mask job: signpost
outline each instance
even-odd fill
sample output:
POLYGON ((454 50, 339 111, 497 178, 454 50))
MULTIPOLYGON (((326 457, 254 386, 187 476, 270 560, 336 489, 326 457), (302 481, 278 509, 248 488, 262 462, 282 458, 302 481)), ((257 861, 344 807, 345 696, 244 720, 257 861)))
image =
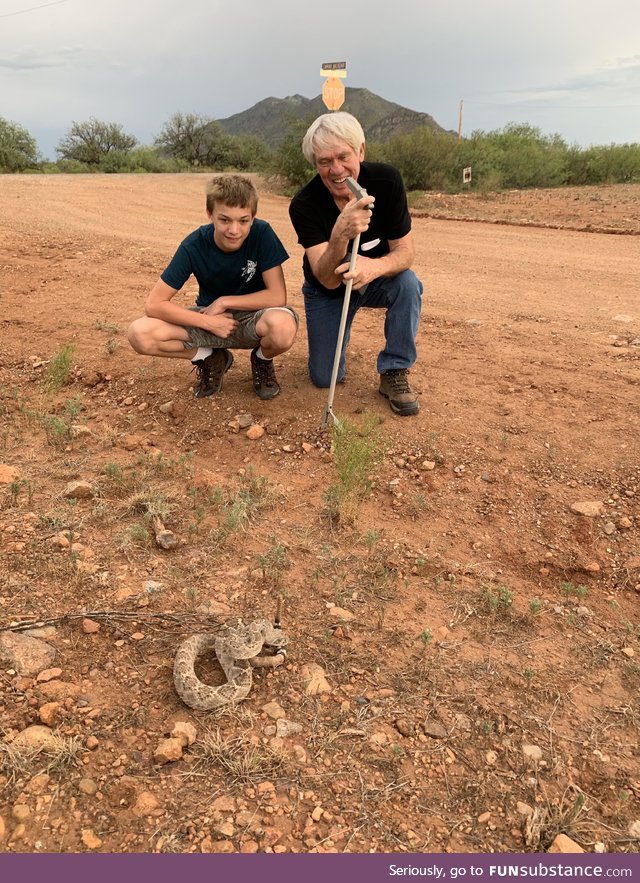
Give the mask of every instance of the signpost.
POLYGON ((331 62, 322 64, 320 75, 326 79, 322 91, 322 96, 323 102, 329 111, 338 111, 345 101, 345 87, 343 81, 347 76, 346 62, 331 62))

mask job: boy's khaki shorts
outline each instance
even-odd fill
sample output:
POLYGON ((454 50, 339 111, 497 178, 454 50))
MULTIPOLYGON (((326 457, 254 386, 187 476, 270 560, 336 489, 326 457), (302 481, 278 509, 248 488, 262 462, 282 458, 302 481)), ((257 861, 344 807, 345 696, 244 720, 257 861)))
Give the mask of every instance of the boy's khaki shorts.
MULTIPOLYGON (((195 347, 205 347, 239 349, 253 349, 260 345, 260 339, 256 333, 256 325, 262 315, 269 310, 284 310, 292 315, 298 328, 299 324, 298 314, 291 307, 274 307, 253 311, 247 311, 233 310, 229 311, 239 323, 234 332, 228 338, 222 338, 200 328, 186 326, 190 339, 184 342, 185 349, 191 349, 195 347)), ((188 308, 203 313, 204 308, 195 306, 188 308)))

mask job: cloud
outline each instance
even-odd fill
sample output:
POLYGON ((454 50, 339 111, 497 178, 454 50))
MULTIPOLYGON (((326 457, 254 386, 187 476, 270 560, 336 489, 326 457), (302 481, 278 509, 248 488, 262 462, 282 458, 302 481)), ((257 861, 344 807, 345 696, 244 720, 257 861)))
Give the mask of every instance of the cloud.
POLYGON ((0 68, 12 70, 35 70, 49 68, 64 67, 80 53, 80 49, 68 48, 42 53, 32 49, 22 49, 11 57, 0 57, 0 68))

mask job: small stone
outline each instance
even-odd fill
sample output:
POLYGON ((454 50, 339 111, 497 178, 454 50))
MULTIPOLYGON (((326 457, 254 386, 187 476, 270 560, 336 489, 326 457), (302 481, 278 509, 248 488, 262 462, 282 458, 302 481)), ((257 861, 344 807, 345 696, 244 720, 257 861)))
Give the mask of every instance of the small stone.
POLYGON ((148 791, 143 791, 138 796, 135 803, 132 808, 132 813, 138 817, 143 817, 151 815, 157 815, 160 805, 158 798, 155 795, 148 791))
POLYGON ((50 681, 59 678, 62 674, 62 669, 58 668, 50 668, 42 671, 37 675, 36 680, 37 683, 42 683, 50 681))
POLYGON ((577 853, 584 853, 584 850, 574 841, 565 834, 558 834, 547 851, 549 853, 562 853, 566 854, 577 853))
POLYGON ((236 415, 235 420, 237 421, 239 429, 247 429, 253 425, 253 420, 251 415, 247 413, 236 415))
POLYGON ((56 702, 50 702, 42 705, 38 711, 38 715, 42 723, 49 727, 55 726, 57 719, 61 716, 62 710, 60 703, 56 702))
POLYGON ((86 634, 93 634, 98 633, 101 627, 99 623, 95 621, 88 618, 82 619, 82 631, 86 634))
POLYGON ((160 741, 154 752, 154 762, 163 764, 177 761, 181 759, 183 755, 183 747, 181 739, 175 738, 168 738, 160 741))
POLYGON ((479 815, 477 819, 478 823, 483 824, 487 823, 490 820, 491 816, 491 812, 487 811, 479 815))
POLYGON ((435 470, 436 466, 437 465, 435 461, 428 460, 424 460, 422 464, 422 469, 425 471, 431 471, 435 470))
POLYGON ((601 501, 579 501, 581 502, 576 502, 571 505, 571 511, 577 514, 592 518, 596 517, 602 513, 604 509, 604 503, 601 501))
POLYGON ((495 765, 497 761, 497 753, 491 750, 486 752, 485 757, 486 763, 489 765, 495 765))
POLYGON ((322 819, 323 810, 321 806, 316 806, 312 812, 311 817, 314 822, 318 822, 322 819))
POLYGON ((158 410, 162 413, 171 415, 173 413, 174 405, 174 401, 169 401, 160 405, 158 410))
POLYGON ((542 749, 538 746, 530 744, 522 744, 522 751, 524 756, 535 763, 538 763, 542 759, 543 755, 542 749))
POLYGON ((305 695, 315 695, 331 692, 331 687, 325 676, 324 668, 315 663, 308 663, 303 666, 301 670, 301 678, 305 695))
POLYGON ((403 736, 408 737, 412 736, 415 732, 415 727, 413 722, 403 719, 397 719, 395 722, 395 726, 398 732, 403 736))
POLYGON ((69 483, 63 492, 63 496, 68 499, 91 499, 94 495, 94 490, 91 484, 86 481, 75 481, 69 483))
POLYGON ((296 722, 289 721, 283 718, 277 719, 276 728, 276 733, 277 737, 283 739, 302 732, 303 726, 296 722))
POLYGON ((635 652, 634 648, 630 647, 625 647, 621 649, 621 652, 629 658, 633 658, 635 656, 635 652))
POLYGON ((257 440, 263 437, 265 433, 264 427, 258 424, 254 424, 248 428, 246 432, 246 437, 250 440, 257 440))
POLYGON ((90 829, 83 829, 82 831, 81 838, 84 845, 89 849, 98 849, 102 844, 102 840, 90 829))
POLYGON ((603 528, 603 532, 608 536, 613 535, 616 531, 616 527, 613 522, 609 521, 604 524, 603 528))
POLYGON ((282 707, 275 701, 272 701, 262 706, 262 711, 266 713, 270 718, 277 721, 278 720, 286 717, 286 713, 282 707))
POLYGON ((20 823, 24 823, 31 815, 31 811, 29 807, 25 804, 17 804, 12 807, 11 812, 11 816, 16 822, 20 823))
POLYGON ((516 809, 518 814, 524 817, 529 817, 533 815, 534 809, 529 805, 523 802, 518 801, 516 805, 516 809))
POLYGON ((0 464, 0 484, 10 484, 18 479, 20 475, 19 469, 5 464, 0 464))
POLYGON ((628 832, 630 837, 640 839, 640 820, 635 820, 629 825, 628 832))
POLYGON ((99 744, 99 740, 93 735, 88 735, 85 741, 85 747, 89 750, 93 751, 97 748, 99 744))
POLYGON ((628 530, 632 528, 633 524, 630 518, 624 516, 619 518, 617 524, 620 529, 624 530, 628 530))
POLYGON ((307 442, 303 442, 302 444, 302 448, 304 453, 309 454, 313 449, 313 445, 307 442))
POLYGON ((447 737, 447 730, 440 722, 433 720, 426 720, 422 726, 426 735, 436 739, 442 739, 447 737))
POLYGON ((59 749, 63 743, 60 737, 55 734, 48 727, 41 725, 32 725, 18 733, 12 743, 15 748, 35 749, 50 750, 54 751, 59 749))
POLYGON ((182 741, 184 747, 190 746, 196 741, 197 735, 196 727, 192 723, 185 721, 175 721, 171 730, 171 736, 182 741))
POLYGON ((93 779, 87 778, 82 778, 78 783, 78 790, 83 794, 90 796, 92 796, 96 794, 98 790, 98 785, 93 779))
POLYGON ((332 607, 329 612, 331 618, 336 619, 342 622, 350 622, 355 619, 355 615, 350 611, 343 608, 337 607, 332 607))
POLYGON ((3 818, 0 815, 0 842, 1 844, 4 840, 6 835, 6 825, 3 818))

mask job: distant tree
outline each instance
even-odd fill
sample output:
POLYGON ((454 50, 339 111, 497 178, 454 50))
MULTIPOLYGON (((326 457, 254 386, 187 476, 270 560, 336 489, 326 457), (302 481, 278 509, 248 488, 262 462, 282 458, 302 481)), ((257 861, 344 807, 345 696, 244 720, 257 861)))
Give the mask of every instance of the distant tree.
POLYGON ((167 155, 175 159, 181 160, 194 167, 201 166, 223 168, 229 164, 229 155, 233 146, 232 139, 216 121, 204 115, 175 113, 163 127, 155 142, 167 155))
POLYGON ((39 160, 36 141, 24 127, 0 117, 0 172, 18 172, 28 168, 33 168, 38 164, 39 160))
POLYGON ((99 166, 106 156, 113 152, 117 152, 126 154, 136 146, 137 142, 136 138, 125 133, 120 124, 104 122, 93 118, 83 123, 73 122, 70 130, 60 141, 56 149, 57 154, 64 160, 74 160, 95 167, 99 166))
POLYGON ((307 183, 315 175, 315 169, 309 165, 302 152, 302 140, 313 119, 300 119, 292 117, 288 119, 287 133, 276 152, 273 167, 274 174, 280 176, 293 187, 300 187, 307 183))

